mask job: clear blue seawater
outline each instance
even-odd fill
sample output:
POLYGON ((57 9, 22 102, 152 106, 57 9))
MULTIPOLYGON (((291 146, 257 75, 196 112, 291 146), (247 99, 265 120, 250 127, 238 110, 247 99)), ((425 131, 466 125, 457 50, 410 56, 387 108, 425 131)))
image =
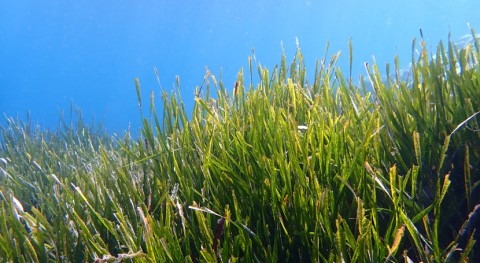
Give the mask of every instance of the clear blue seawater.
MULTIPOLYGON (((348 40, 353 40, 353 75, 364 74, 364 62, 374 63, 373 56, 382 69, 398 55, 402 66, 407 66, 411 59, 412 39, 420 39, 419 28, 432 51, 440 40, 447 41, 449 32, 453 40, 470 33, 467 23, 480 32, 480 0, 440 0, 304 1, 294 0, 195 1, 191 0, 175 1, 53 1, 2 0, 0 4, 0 111, 3 115, 23 119, 29 111, 31 119, 46 128, 56 128, 62 111, 68 116, 72 102, 82 109, 86 120, 101 121, 110 133, 122 133, 129 127, 136 133, 141 125, 133 77, 140 78, 144 101, 148 102, 152 89, 159 98, 160 90, 153 68, 158 68, 162 89, 172 91, 177 75, 181 81, 181 92, 187 111, 192 109, 195 87, 201 85, 206 67, 219 79, 221 75, 227 88, 233 88, 237 73, 242 67, 248 72, 248 58, 254 48, 257 62, 272 69, 280 60, 283 48, 289 60, 294 57, 297 37, 309 71, 313 77, 315 61, 324 56, 326 45, 330 42, 329 55, 342 51, 340 66, 348 73, 348 40)), ((1 124, 6 121, 1 115, 1 124)))

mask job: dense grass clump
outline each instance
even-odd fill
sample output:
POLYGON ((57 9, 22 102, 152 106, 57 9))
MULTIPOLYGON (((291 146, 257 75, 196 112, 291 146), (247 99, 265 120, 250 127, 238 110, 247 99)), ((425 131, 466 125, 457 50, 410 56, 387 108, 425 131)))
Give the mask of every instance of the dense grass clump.
MULTIPOLYGON (((251 58, 247 82, 241 70, 232 92, 207 72, 203 86, 198 90, 192 114, 185 112, 179 93, 162 93, 162 118, 157 115, 152 92, 149 112, 144 112, 143 102, 138 95, 143 126, 140 138, 135 139, 127 135, 113 138, 85 124, 80 114, 76 123, 64 125, 56 131, 41 130, 32 124, 8 118, 5 126, 1 127, 0 152, 0 257, 6 261, 69 262, 279 262, 398 262, 411 260, 415 262, 454 262, 480 259, 478 240, 480 220, 480 75, 478 42, 459 50, 450 42, 446 47, 440 42, 434 57, 430 55, 422 40, 420 57, 412 57, 411 79, 400 79, 398 66, 383 79, 377 66, 366 66, 367 76, 357 86, 336 67, 338 55, 317 62, 312 84, 308 83, 302 55, 299 48, 293 61, 288 64, 285 56, 272 71, 258 65, 259 83, 252 83, 253 67, 251 58)), ((136 79, 136 89, 140 95, 140 82, 136 79)))

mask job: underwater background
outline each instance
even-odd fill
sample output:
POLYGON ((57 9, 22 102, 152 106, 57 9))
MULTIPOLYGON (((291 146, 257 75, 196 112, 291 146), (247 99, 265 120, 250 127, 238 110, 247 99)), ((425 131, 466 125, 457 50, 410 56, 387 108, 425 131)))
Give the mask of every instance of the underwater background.
POLYGON ((2 115, 25 119, 28 111, 32 120, 46 128, 56 128, 63 111, 68 119, 71 104, 81 107, 86 120, 101 121, 109 133, 122 133, 130 127, 135 134, 141 125, 133 77, 138 77, 142 85, 142 96, 147 100, 151 91, 161 92, 153 69, 157 67, 162 90, 172 91, 178 75, 181 83, 180 90, 188 113, 193 105, 195 87, 201 85, 207 68, 216 76, 221 77, 228 91, 233 89, 237 73, 240 68, 248 68, 248 57, 254 54, 257 63, 273 68, 284 51, 289 60, 294 56, 298 37, 308 70, 313 73, 316 60, 324 56, 328 42, 330 55, 341 50, 340 66, 348 72, 348 41, 353 40, 353 75, 365 74, 364 63, 376 61, 383 73, 386 63, 393 63, 394 57, 399 55, 401 67, 407 67, 411 60, 413 38, 420 38, 420 28, 427 44, 433 49, 439 41, 457 40, 470 33, 468 26, 480 31, 480 2, 475 0, 443 1, 313 1, 54 1, 0 1, 0 111, 2 115))

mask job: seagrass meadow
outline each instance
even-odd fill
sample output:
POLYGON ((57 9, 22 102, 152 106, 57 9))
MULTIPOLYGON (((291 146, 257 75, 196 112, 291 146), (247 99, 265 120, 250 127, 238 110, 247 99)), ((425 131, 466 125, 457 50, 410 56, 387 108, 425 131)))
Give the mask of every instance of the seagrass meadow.
POLYGON ((140 137, 107 135, 101 128, 85 123, 80 112, 75 110, 71 121, 63 121, 57 130, 44 130, 30 120, 23 121, 9 118, 1 128, 0 151, 0 260, 7 262, 467 262, 479 262, 480 188, 480 53, 478 40, 460 50, 451 42, 430 51, 423 40, 413 42, 411 75, 408 79, 400 79, 398 58, 393 67, 380 70, 376 65, 365 65, 366 75, 356 84, 337 67, 338 53, 319 60, 309 83, 300 47, 291 62, 283 56, 278 66, 270 70, 251 62, 247 71, 240 71, 233 91, 207 72, 203 85, 197 90, 193 112, 186 112, 178 91, 161 93, 161 112, 157 112, 153 93, 149 102, 141 101, 140 80, 135 80, 143 126, 140 137), (254 73, 259 75, 258 83, 253 83, 254 73))

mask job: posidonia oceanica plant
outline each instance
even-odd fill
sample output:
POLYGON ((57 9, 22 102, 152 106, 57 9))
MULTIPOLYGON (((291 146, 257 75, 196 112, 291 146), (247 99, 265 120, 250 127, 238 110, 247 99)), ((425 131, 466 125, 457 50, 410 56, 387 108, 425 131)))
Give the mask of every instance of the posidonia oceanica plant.
MULTIPOLYGON (((407 80, 401 79, 398 58, 393 72, 381 73, 376 64, 366 65, 367 75, 356 85, 350 75, 347 79, 337 65, 340 52, 318 61, 312 75, 308 76, 300 46, 290 63, 284 55, 279 64, 270 70, 250 60, 247 71, 240 70, 235 85, 228 87, 209 72, 195 94, 193 112, 186 112, 180 95, 179 80, 175 91, 161 93, 161 111, 157 111, 153 91, 147 109, 142 99, 139 79, 135 80, 143 127, 137 139, 128 134, 113 137, 84 122, 80 112, 69 125, 64 122, 56 131, 42 130, 32 122, 7 118, 7 124, 1 128, 0 151, 0 259, 12 262, 323 262, 463 262, 479 260, 478 229, 480 214, 480 129, 479 125, 480 97, 480 77, 478 40, 459 50, 453 43, 439 44, 433 57, 422 39, 420 56, 412 56, 411 78, 407 80), (259 82, 252 82, 256 73, 259 82)), ((353 52, 350 44, 349 58, 352 65, 353 52)))

